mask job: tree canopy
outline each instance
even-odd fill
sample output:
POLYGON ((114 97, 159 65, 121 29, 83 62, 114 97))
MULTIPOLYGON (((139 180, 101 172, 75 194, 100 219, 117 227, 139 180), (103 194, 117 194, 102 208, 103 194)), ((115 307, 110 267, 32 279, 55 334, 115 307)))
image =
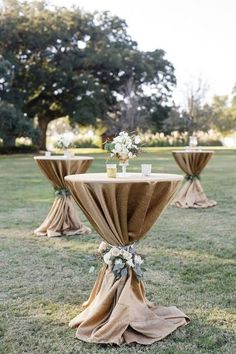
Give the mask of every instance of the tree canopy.
POLYGON ((69 116, 71 123, 76 122, 82 124, 105 124, 111 127, 120 127, 125 121, 129 128, 136 126, 137 120, 130 119, 132 115, 139 117, 139 122, 147 120, 158 125, 162 119, 167 117, 169 108, 168 103, 172 88, 175 83, 174 69, 171 63, 165 59, 165 53, 162 49, 151 52, 142 52, 137 47, 137 43, 128 35, 125 21, 107 12, 101 13, 86 13, 77 8, 72 9, 47 7, 44 2, 21 3, 15 0, 5 0, 0 15, 0 51, 1 55, 0 70, 0 100, 12 104, 29 119, 37 119, 39 128, 41 132, 41 148, 45 148, 47 126, 50 121, 65 116, 69 116), (130 104, 135 102, 136 114, 130 114, 130 104))

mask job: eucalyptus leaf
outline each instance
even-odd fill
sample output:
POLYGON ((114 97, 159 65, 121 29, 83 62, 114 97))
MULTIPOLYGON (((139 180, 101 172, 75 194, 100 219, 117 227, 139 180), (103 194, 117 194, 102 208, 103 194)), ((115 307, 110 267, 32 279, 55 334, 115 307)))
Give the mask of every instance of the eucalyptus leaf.
POLYGON ((128 275, 128 271, 126 267, 122 269, 121 272, 121 277, 126 277, 128 275))

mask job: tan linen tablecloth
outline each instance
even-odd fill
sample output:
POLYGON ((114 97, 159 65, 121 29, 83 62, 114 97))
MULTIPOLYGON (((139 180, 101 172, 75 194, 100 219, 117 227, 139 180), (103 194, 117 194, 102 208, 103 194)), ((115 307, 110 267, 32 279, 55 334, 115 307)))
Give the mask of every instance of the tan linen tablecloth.
POLYGON ((202 208, 213 207, 218 203, 216 201, 208 199, 204 192, 199 179, 200 178, 200 174, 211 158, 214 152, 212 151, 173 151, 172 153, 176 161, 179 166, 186 174, 186 178, 187 180, 183 187, 176 196, 172 203, 174 205, 181 208, 202 208))
POLYGON ((38 156, 34 158, 40 169, 52 184, 55 190, 55 199, 51 208, 45 220, 34 232, 36 235, 43 236, 53 237, 57 236, 90 233, 92 230, 81 223, 77 208, 73 199, 66 187, 64 180, 64 177, 69 174, 85 173, 93 161, 93 157, 79 157, 49 156, 38 156))
MULTIPOLYGON (((139 174, 130 174, 126 177, 119 177, 115 179, 107 178, 105 174, 86 174, 65 177, 66 184, 76 201, 100 236, 111 245, 122 246, 134 243, 142 238, 152 226, 170 202, 181 182, 182 177, 178 175, 153 174, 149 177, 143 177, 139 174)), ((116 280, 109 266, 104 265, 101 270, 88 300, 84 305, 85 310, 77 316, 70 323, 70 327, 77 327, 76 338, 87 342, 102 343, 113 343, 118 344, 135 342, 142 344, 150 344, 167 336, 179 327, 187 323, 187 318, 185 314, 174 306, 167 307, 161 306, 156 306, 148 301, 145 296, 143 281, 138 282, 133 270, 129 267, 128 276, 116 280)))

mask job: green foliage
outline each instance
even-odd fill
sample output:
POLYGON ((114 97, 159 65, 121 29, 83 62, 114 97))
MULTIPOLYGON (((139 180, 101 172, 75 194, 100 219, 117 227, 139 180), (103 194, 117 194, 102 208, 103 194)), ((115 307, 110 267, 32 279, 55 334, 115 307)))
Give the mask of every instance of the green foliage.
POLYGON ((76 122, 86 125, 100 123, 111 126, 125 116, 131 121, 130 126, 137 124, 131 120, 129 115, 125 115, 117 97, 122 97, 123 101, 127 98, 126 88, 129 82, 133 82, 132 91, 137 103, 136 108, 140 108, 140 115, 142 119, 148 118, 156 122, 159 118, 157 112, 162 112, 159 117, 166 116, 166 110, 162 106, 169 96, 175 80, 173 66, 164 58, 165 54, 161 49, 151 52, 141 52, 137 49, 137 45, 127 33, 127 25, 123 20, 106 12, 93 14, 82 12, 77 8, 72 9, 47 7, 44 2, 36 2, 24 3, 13 1, 5 1, 0 16, 0 50, 5 67, 4 87, 0 87, 0 99, 10 102, 17 106, 31 118, 37 117, 42 134, 41 148, 45 147, 46 130, 49 122, 54 119, 65 116, 69 116, 71 123, 76 122), (152 93, 147 96, 144 92, 144 85, 152 87, 152 93))
POLYGON ((76 148, 99 148, 100 146, 95 143, 92 138, 83 138, 85 139, 80 140, 82 139, 76 139, 73 143, 73 147, 76 148))
POLYGON ((107 133, 111 135, 117 134, 120 130, 134 131, 137 127, 146 129, 153 125, 153 129, 161 128, 163 122, 168 116, 170 108, 167 102, 171 96, 173 87, 176 82, 174 74, 174 69, 171 63, 165 59, 165 52, 162 50, 156 50, 152 52, 142 52, 136 49, 131 54, 127 61, 122 73, 123 82, 118 93, 119 98, 117 102, 109 116, 108 125, 109 128, 107 133))
POLYGON ((15 139, 18 137, 26 137, 30 136, 36 138, 36 132, 31 123, 22 113, 19 109, 16 108, 11 104, 5 101, 0 101, 0 138, 2 139, 5 146, 15 146, 15 139))
POLYGON ((212 107, 212 124, 214 128, 226 134, 236 130, 236 126, 236 96, 235 96, 230 100, 228 96, 216 96, 213 98, 212 107))

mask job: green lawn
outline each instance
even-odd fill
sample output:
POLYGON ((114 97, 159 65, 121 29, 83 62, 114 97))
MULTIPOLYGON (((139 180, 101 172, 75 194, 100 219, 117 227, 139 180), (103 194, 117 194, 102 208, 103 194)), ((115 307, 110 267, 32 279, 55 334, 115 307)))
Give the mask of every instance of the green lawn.
MULTIPOLYGON (((145 276, 147 297, 157 303, 167 305, 175 304, 191 317, 191 322, 187 327, 181 328, 164 340, 149 346, 134 345, 121 347, 97 345, 80 342, 74 338, 75 330, 68 327, 69 320, 79 313, 83 301, 87 299, 98 272, 89 274, 88 269, 94 264, 91 256, 95 253, 100 239, 94 231, 91 236, 77 236, 52 239, 34 236, 32 232, 41 222, 47 214, 53 199, 52 189, 35 164, 31 156, 0 156, 0 236, 1 240, 0 271, 0 305, 1 309, 0 330, 0 354, 43 354, 124 353, 193 354, 197 353, 232 354, 236 353, 235 333, 236 321, 235 305, 236 281, 236 249, 236 151, 217 150, 214 157, 202 174, 202 183, 208 196, 218 201, 218 206, 210 209, 194 210, 185 210, 169 207, 142 242, 140 247, 141 253, 145 258, 145 276)), ((129 171, 138 171, 141 160, 152 163, 156 172, 165 172, 176 173, 180 172, 172 157, 169 149, 152 150, 153 152, 144 153, 141 158, 130 163, 129 171)), ((104 171, 105 156, 101 154, 94 154, 95 160, 89 172, 104 171)), ((81 212, 82 221, 88 224, 81 212)))

